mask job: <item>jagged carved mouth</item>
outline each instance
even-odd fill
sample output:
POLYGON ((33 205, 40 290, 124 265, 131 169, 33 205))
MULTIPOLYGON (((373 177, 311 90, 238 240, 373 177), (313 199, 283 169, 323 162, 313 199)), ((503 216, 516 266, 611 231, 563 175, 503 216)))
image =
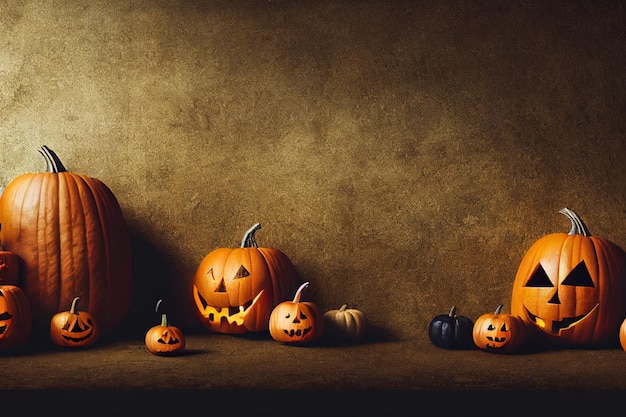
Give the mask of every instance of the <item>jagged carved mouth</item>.
POLYGON ((312 327, 307 327, 309 328, 299 329, 284 329, 283 332, 287 335, 292 338, 295 337, 300 337, 304 338, 312 329, 312 327))
POLYGON ((61 335, 64 339, 71 342, 78 343, 82 342, 92 337, 93 333, 93 327, 87 328, 83 328, 76 322, 70 331, 70 324, 68 323, 62 328, 66 332, 72 332, 76 334, 67 334, 61 335))
POLYGON ((209 305, 199 292, 196 286, 194 286, 194 298, 202 316, 207 319, 212 323, 218 323, 225 319, 230 324, 243 325, 246 314, 256 303, 265 290, 263 290, 253 299, 242 305, 236 306, 231 306, 217 307, 209 305))
POLYGON ((540 328, 553 334, 559 334, 563 330, 568 329, 576 325, 587 317, 599 307, 599 304, 596 304, 588 313, 574 317, 568 317, 564 318, 559 321, 551 321, 552 325, 550 329, 547 329, 547 324, 545 320, 532 313, 525 306, 524 308, 532 321, 540 328))
POLYGON ((0 335, 4 334, 7 328, 7 325, 2 325, 4 326, 0 326, 0 335))

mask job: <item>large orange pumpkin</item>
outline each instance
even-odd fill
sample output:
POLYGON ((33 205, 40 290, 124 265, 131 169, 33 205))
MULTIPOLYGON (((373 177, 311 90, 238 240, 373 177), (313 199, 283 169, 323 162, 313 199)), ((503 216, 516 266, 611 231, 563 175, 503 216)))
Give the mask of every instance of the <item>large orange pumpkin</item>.
POLYGON ((534 243, 523 257, 516 274, 512 292, 511 311, 522 318, 550 342, 575 346, 598 346, 615 342, 621 322, 626 316, 626 253, 620 247, 606 239, 589 235, 589 230, 578 215, 570 209, 565 208, 559 211, 571 220, 572 228, 569 233, 552 233, 541 238, 534 243))
POLYGON ((34 324, 47 331, 51 318, 58 312, 66 309, 76 297, 80 297, 85 309, 93 315, 101 326, 101 335, 105 335, 120 325, 129 310, 131 299, 131 253, 130 240, 120 206, 110 189, 100 180, 79 174, 68 172, 54 152, 44 146, 39 150, 47 162, 48 172, 21 174, 9 183, 0 198, 0 242, 4 248, 16 254, 23 262, 20 272, 20 286, 24 291, 31 305, 34 324))
POLYGON ((267 331, 271 312, 277 304, 288 299, 297 286, 297 274, 291 260, 282 252, 274 248, 259 247, 254 234, 261 227, 258 223, 246 232, 240 248, 218 248, 206 255, 198 267, 193 280, 193 295, 198 315, 203 325, 211 331, 234 334, 267 331))

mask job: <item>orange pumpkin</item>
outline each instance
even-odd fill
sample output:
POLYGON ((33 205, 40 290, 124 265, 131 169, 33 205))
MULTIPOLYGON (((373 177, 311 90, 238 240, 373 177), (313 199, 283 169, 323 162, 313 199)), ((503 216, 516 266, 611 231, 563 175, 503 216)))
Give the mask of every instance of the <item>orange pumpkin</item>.
POLYGON ((76 348, 82 348, 91 346, 98 340, 100 331, 97 323, 94 317, 88 311, 78 311, 77 305, 80 297, 75 297, 72 302, 69 310, 60 312, 54 315, 50 322, 50 338, 57 346, 76 348))
POLYGON ((2 285, 0 288, 0 351, 4 352, 9 351, 22 346, 29 340, 31 332, 32 320, 30 306, 24 293, 19 287, 11 285, 2 285))
POLYGON ((20 272, 20 284, 30 303, 35 324, 46 329, 53 315, 62 310, 78 295, 85 304, 85 308, 100 322, 102 334, 107 334, 121 324, 130 308, 131 296, 131 250, 129 237, 120 206, 110 189, 100 180, 79 174, 68 172, 54 152, 44 145, 40 150, 48 166, 48 172, 23 174, 12 180, 7 186, 0 198, 0 243, 23 260, 20 272))
POLYGON ((571 220, 572 228, 569 233, 552 233, 541 238, 534 243, 523 257, 516 274, 512 292, 511 307, 512 314, 520 316, 545 341, 562 345, 581 346, 596 346, 615 342, 619 327, 626 314, 626 253, 620 247, 606 239, 592 236, 584 223, 574 211, 566 208, 559 211, 571 220))
POLYGON ((276 305, 290 297, 297 285, 297 274, 291 261, 286 255, 277 249, 261 247, 256 242, 255 233, 261 226, 257 224, 246 232, 240 248, 219 248, 207 254, 198 267, 193 280, 193 295, 197 312, 201 322, 208 329, 216 332, 236 334, 251 332, 267 331, 269 316, 276 305))
POLYGON ((312 302, 301 302, 301 296, 303 291, 308 287, 309 283, 305 281, 298 289, 292 301, 285 301, 277 305, 271 313, 269 324, 269 329, 271 337, 276 341, 284 344, 293 345, 305 345, 319 340, 323 334, 324 324, 324 320, 323 315, 316 304, 312 302))
MULTIPOLYGON (((149 329, 145 336, 145 345, 150 353, 160 356, 173 356, 178 355, 184 352, 186 343, 183 332, 178 328, 169 324, 166 314, 164 312, 161 316, 161 323, 149 329)), ((161 304, 162 300, 158 300, 155 311, 158 311, 161 304)))
POLYGON ((493 353, 511 353, 516 351, 524 345, 526 341, 526 324, 518 317, 510 314, 502 313, 503 305, 499 305, 494 313, 486 313, 478 317, 475 322, 472 333, 475 345, 482 350, 493 353))
POLYGON ((19 277, 19 264, 18 257, 12 252, 5 250, 0 245, 0 285, 18 285, 19 277))

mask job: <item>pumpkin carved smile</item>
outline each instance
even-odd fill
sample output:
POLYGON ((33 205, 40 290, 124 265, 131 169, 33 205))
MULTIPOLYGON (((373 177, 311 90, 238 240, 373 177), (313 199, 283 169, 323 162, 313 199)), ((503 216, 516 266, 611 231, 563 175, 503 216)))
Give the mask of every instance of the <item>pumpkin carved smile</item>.
POLYGON ((266 331, 272 309, 287 298, 297 283, 297 276, 294 266, 286 255, 277 249, 257 246, 255 234, 261 227, 258 222, 244 234, 240 247, 232 249, 224 247, 213 250, 203 258, 194 275, 192 291, 198 317, 206 328, 214 332, 237 334, 266 331))
POLYGON ((222 321, 231 325, 243 326, 246 315, 258 301, 263 294, 263 290, 253 299, 241 305, 231 306, 233 305, 217 306, 213 306, 209 304, 194 285, 194 297, 197 306, 202 317, 207 320, 212 324, 220 327, 222 321))
POLYGON ((560 334, 561 331, 568 329, 576 325, 581 322, 586 318, 590 316, 593 312, 597 310, 600 304, 596 304, 594 308, 589 312, 585 314, 574 317, 565 317, 560 320, 551 322, 552 324, 548 330, 547 322, 543 319, 534 314, 526 307, 524 307, 527 314, 531 321, 544 331, 548 331, 556 335, 560 334))

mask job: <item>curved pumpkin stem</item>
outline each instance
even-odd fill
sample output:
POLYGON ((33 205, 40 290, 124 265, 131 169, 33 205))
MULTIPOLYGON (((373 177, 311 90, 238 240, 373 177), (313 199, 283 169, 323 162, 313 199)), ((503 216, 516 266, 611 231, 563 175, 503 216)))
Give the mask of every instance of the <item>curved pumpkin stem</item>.
POLYGON ((591 235, 587 227, 580 217, 572 210, 568 208, 563 208, 558 212, 565 215, 570 219, 572 224, 572 228, 568 234, 571 235, 578 234, 587 237, 591 235))
POLYGON ((451 311, 450 309, 449 317, 454 317, 455 315, 456 310, 456 306, 452 306, 451 311))
POLYGON ((68 172, 64 166, 56 154, 50 149, 47 146, 43 145, 39 150, 46 162, 47 170, 49 173, 53 173, 68 172))
POLYGON ((71 306, 69 312, 72 314, 78 314, 77 306, 78 302, 81 299, 78 296, 74 298, 71 304, 71 306))
POLYGON ((340 308, 339 310, 340 312, 344 312, 347 308, 348 306, 347 304, 343 304, 340 308))
POLYGON ((496 315, 501 314, 501 312, 503 308, 503 304, 500 304, 496 309, 494 313, 496 315))
POLYGON ((247 231, 242 240, 241 247, 242 248, 257 248, 258 246, 257 242, 256 241, 255 232, 261 228, 261 227, 260 223, 257 223, 251 228, 247 231))
MULTIPOLYGON (((165 326, 166 327, 168 326, 168 322, 166 313, 162 313, 161 318, 161 326, 165 326)), ((162 299, 159 299, 157 303, 155 308, 155 312, 158 312, 160 307, 162 303, 162 299)))
POLYGON ((304 290, 308 287, 309 283, 308 281, 306 282, 304 282, 298 289, 295 294, 293 301, 293 303, 299 303, 301 298, 301 296, 304 290))

